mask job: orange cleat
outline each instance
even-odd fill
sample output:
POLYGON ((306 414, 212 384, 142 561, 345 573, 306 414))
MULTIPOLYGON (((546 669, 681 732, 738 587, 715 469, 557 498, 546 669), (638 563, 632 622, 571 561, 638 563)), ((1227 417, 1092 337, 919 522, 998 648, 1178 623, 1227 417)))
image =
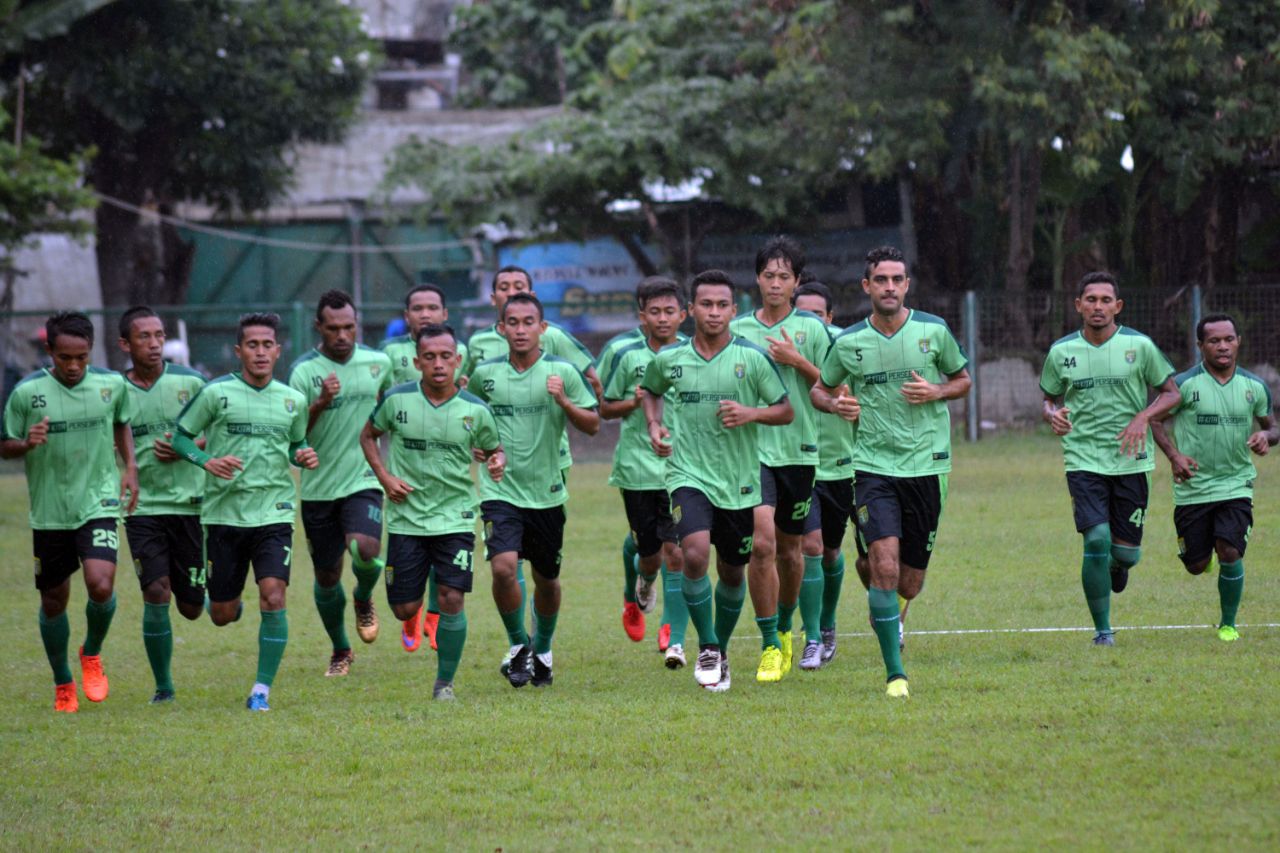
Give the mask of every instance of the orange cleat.
POLYGON ((420 646, 423 634, 423 612, 420 608, 412 617, 403 621, 402 626, 401 639, 404 650, 411 653, 417 651, 420 646))
POLYGON ((92 656, 84 655, 83 645, 80 649, 80 658, 82 669, 83 688, 86 698, 94 702, 101 702, 107 698, 109 690, 108 680, 103 671, 100 655, 92 656))
POLYGON ((645 617, 636 602, 625 602, 622 618, 622 624, 627 635, 633 642, 639 642, 644 639, 646 628, 645 617))
POLYGON ((671 627, 669 623, 663 623, 660 627, 658 635, 658 649, 662 652, 666 651, 670 644, 671 627))
POLYGON ((439 613, 424 612, 423 619, 423 632, 426 636, 429 642, 430 647, 433 651, 437 649, 437 630, 439 619, 439 613))
POLYGON ((76 713, 78 709, 78 700, 76 683, 73 681, 55 686, 55 699, 54 708, 55 712, 76 713))

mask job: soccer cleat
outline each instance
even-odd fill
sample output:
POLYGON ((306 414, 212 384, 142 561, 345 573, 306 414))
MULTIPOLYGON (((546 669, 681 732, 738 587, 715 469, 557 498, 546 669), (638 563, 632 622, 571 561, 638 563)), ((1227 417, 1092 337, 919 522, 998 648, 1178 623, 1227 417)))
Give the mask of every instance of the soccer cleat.
POLYGON ((830 662, 835 656, 837 644, 837 636, 835 628, 824 628, 820 630, 821 641, 822 645, 822 660, 823 664, 830 662))
POLYGON ((806 641, 799 664, 800 669, 808 671, 814 671, 821 668, 824 664, 823 657, 823 648, 822 643, 815 641, 806 641))
POLYGON ((432 696, 433 700, 446 701, 453 701, 456 699, 452 684, 436 684, 433 688, 432 696))
POLYGON ((1112 647, 1115 645, 1114 632, 1106 631, 1108 632, 1100 632, 1096 633, 1092 641, 1093 646, 1106 647, 1112 647))
POLYGON ((683 667, 687 664, 682 644, 675 644, 667 647, 665 653, 664 664, 668 669, 675 670, 683 667))
POLYGON ((1239 639, 1240 636, 1238 631, 1234 626, 1228 625, 1221 625, 1217 630, 1217 635, 1220 640, 1226 642, 1233 642, 1239 639))
POLYGON ((893 698, 909 698, 909 693, 908 680, 904 677, 899 677, 888 682, 886 690, 886 696, 893 698))
POLYGON ((511 662, 514 656, 521 646, 516 645, 509 648, 502 661, 499 668, 500 674, 504 677, 506 677, 509 671, 511 662))
POLYGON ((83 645, 79 651, 82 670, 83 690, 86 698, 93 702, 101 702, 107 698, 109 690, 108 680, 103 671, 100 655, 90 656, 84 654, 83 645))
POLYGON ((718 646, 710 645, 701 648, 697 657, 695 667, 695 679, 697 683, 705 688, 712 688, 720 681, 721 666, 721 656, 718 646))
POLYGON ((660 627, 657 639, 659 651, 665 652, 670 645, 671 627, 669 623, 663 623, 660 627))
POLYGON ((402 621, 401 628, 401 636, 402 648, 407 652, 411 653, 417 651, 421 644, 423 636, 423 612, 420 608, 411 618, 402 621))
POLYGON ((783 676, 783 654, 779 647, 770 645, 763 650, 756 678, 758 682, 767 683, 779 682, 783 676))
POLYGON ((354 659, 354 652, 350 649, 341 650, 333 652, 325 675, 327 677, 338 677, 345 676, 349 673, 351 665, 354 659))
POLYGON ((270 711, 267 694, 254 692, 250 695, 246 701, 246 708, 252 711, 270 711))
POLYGON ((423 614, 423 631, 428 640, 431 650, 437 650, 437 632, 440 614, 428 611, 423 614))
POLYGON ((73 681, 55 686, 55 699, 54 708, 55 712, 74 713, 78 712, 78 700, 76 683, 73 681))
POLYGON ((545 654, 535 654, 532 658, 532 676, 529 682, 534 686, 539 687, 551 685, 553 681, 552 660, 552 654, 549 652, 545 654))
POLYGON ((1128 567, 1113 565, 1110 570, 1112 592, 1118 594, 1124 591, 1127 585, 1129 577, 1129 571, 1128 567))
POLYGON ((641 612, 647 614, 652 612, 656 604, 657 591, 655 581, 657 576, 647 579, 638 571, 634 589, 637 604, 641 612))
POLYGON ((353 597, 352 602, 356 620, 357 633, 362 641, 367 644, 375 641, 378 635, 379 626, 377 616, 372 599, 363 601, 353 597))
POLYGON ((792 666, 793 646, 793 635, 791 631, 783 632, 779 631, 778 635, 780 644, 778 648, 781 654, 781 674, 778 679, 787 674, 790 670, 792 666))
POLYGON ((719 680, 713 685, 708 688, 709 692, 718 693, 727 692, 731 686, 731 682, 729 664, 727 658, 722 655, 719 680))
POLYGON ((646 628, 644 615, 636 602, 625 602, 623 611, 622 622, 626 635, 634 642, 641 642, 645 635, 646 628))
POLYGON ((157 689, 149 703, 153 705, 158 704, 170 703, 175 701, 175 693, 171 690, 165 690, 157 689))
POLYGON ((533 657, 531 648, 527 645, 522 644, 515 651, 509 664, 506 676, 510 684, 517 689, 529 683, 532 677, 532 668, 531 661, 533 657))

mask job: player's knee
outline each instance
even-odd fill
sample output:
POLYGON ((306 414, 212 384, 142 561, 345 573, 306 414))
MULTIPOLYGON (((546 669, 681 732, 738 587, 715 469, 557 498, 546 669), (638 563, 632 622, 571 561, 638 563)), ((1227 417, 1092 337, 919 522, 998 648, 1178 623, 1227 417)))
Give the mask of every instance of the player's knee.
POLYGON ((419 599, 413 602, 397 603, 391 603, 391 608, 394 615, 397 620, 402 621, 406 620, 414 616, 421 608, 423 600, 419 599))
POLYGON ((186 601, 177 601, 177 610, 183 617, 189 621, 194 621, 198 619, 203 611, 203 604, 184 602, 186 601))
POLYGON ((1141 557, 1141 548, 1137 546, 1113 544, 1110 550, 1112 560, 1115 565, 1127 569, 1131 568, 1139 562, 1141 557))
POLYGON ((315 578, 316 582, 321 588, 330 589, 340 583, 341 579, 341 565, 335 567, 323 569, 317 567, 315 570, 315 578))
POLYGON ((1083 532, 1084 555, 1097 557, 1110 555, 1112 548, 1110 528, 1106 523, 1089 528, 1083 532))
POLYGON ((111 599, 113 592, 113 579, 109 577, 96 577, 92 578, 86 578, 86 590, 89 598, 100 604, 105 603, 111 599))
POLYGON ((460 590, 442 585, 438 586, 438 603, 441 613, 446 614, 456 614, 462 611, 464 599, 464 593, 460 590))
POLYGON ((163 576, 148 584, 143 590, 143 598, 145 603, 152 604, 168 604, 171 598, 171 588, 169 579, 163 576))
POLYGON ((380 541, 371 537, 354 533, 349 539, 348 548, 358 554, 360 560, 365 561, 369 561, 375 559, 380 554, 380 541))
POLYGON ((803 556, 808 557, 815 557, 824 555, 824 551, 821 531, 817 530, 805 534, 802 540, 801 549, 803 556))
POLYGON ((1210 557, 1205 557, 1204 559, 1189 563, 1185 563, 1184 565, 1188 573, 1192 575, 1199 575, 1204 573, 1210 561, 1210 557))
POLYGON ((220 627, 235 622, 239 613, 239 608, 240 602, 234 601, 232 602, 216 602, 211 604, 210 609, 210 618, 213 624, 220 627))
POLYGON ((1240 560, 1242 555, 1236 548, 1221 540, 1217 540, 1215 548, 1220 563, 1232 563, 1240 560))

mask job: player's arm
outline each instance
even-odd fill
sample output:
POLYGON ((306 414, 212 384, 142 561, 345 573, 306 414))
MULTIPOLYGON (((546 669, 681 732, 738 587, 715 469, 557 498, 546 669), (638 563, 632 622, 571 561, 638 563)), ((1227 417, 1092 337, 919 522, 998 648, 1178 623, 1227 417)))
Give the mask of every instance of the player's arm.
POLYGON ((597 397, 601 402, 599 410, 602 419, 618 419, 627 417, 633 412, 641 408, 644 393, 639 382, 630 388, 624 381, 629 376, 620 370, 620 356, 615 356, 612 360, 612 366, 607 372, 608 378, 605 389, 597 392, 597 397), (624 393, 628 396, 620 396, 624 393))
POLYGON ((648 432, 652 446, 656 454, 661 457, 671 456, 672 446, 669 441, 670 433, 663 425, 664 401, 663 396, 644 392, 641 403, 646 420, 648 432))
POLYGON ((1198 470, 1198 462, 1192 458, 1181 453, 1176 446, 1173 437, 1168 428, 1169 420, 1162 418, 1157 420, 1153 420, 1150 425, 1154 441, 1171 463, 1173 478, 1175 482, 1185 482, 1194 476, 1194 472, 1198 470))
POLYGON ((124 464, 120 484, 120 498, 122 503, 128 495, 128 502, 126 508, 127 513, 131 514, 137 506, 139 495, 139 484, 132 430, 128 422, 115 422, 113 427, 115 446, 124 464))
POLYGON ((1164 418, 1181 402, 1181 395, 1172 374, 1156 389, 1158 393, 1147 407, 1135 415, 1128 425, 1115 437, 1120 441, 1121 453, 1130 456, 1135 456, 1145 450, 1147 430, 1152 421, 1164 418))
POLYGON ((821 371, 819 367, 811 362, 800 352, 795 343, 786 330, 782 328, 779 338, 766 337, 765 341, 769 343, 768 354, 776 363, 791 367, 803 376, 807 385, 811 386, 819 380, 821 371))
MULTIPOLYGON (((24 456, 33 449, 47 443, 48 435, 49 418, 47 416, 27 429, 25 438, 14 438, 6 436, 0 444, 0 457, 7 459, 15 459, 24 456)), ((11 423, 16 419, 10 411, 6 417, 6 425, 11 423)))
POLYGON ((595 408, 585 408, 575 404, 566 391, 564 378, 558 375, 552 375, 547 378, 547 390, 557 404, 565 411, 567 419, 577 429, 587 435, 594 435, 599 431, 600 423, 600 415, 595 408))
POLYGON ((766 407, 758 408, 744 405, 734 400, 721 400, 720 405, 720 419, 725 428, 733 428, 750 423, 756 423, 766 426, 779 426, 789 424, 794 420, 795 413, 788 398, 784 397, 777 402, 766 407))
POLYGON ((1072 430, 1072 424, 1069 418, 1070 409, 1062 404, 1063 400, 1062 395, 1052 395, 1045 392, 1042 410, 1042 417, 1050 426, 1055 435, 1064 436, 1072 430))
POLYGON ((359 438, 360 445, 365 458, 385 492, 388 499, 395 503, 402 503, 413 489, 409 484, 389 472, 383 460, 377 443, 380 436, 384 434, 383 430, 379 429, 371 419, 365 423, 359 438))
POLYGON ((324 379, 320 387, 320 392, 315 399, 309 403, 308 410, 306 432, 310 433, 323 413, 338 395, 341 390, 341 384, 335 372, 332 372, 324 379))
POLYGON ((1280 443, 1280 425, 1272 415, 1257 416, 1257 420, 1260 429, 1252 434, 1247 441, 1247 445, 1251 451, 1260 456, 1265 456, 1270 448, 1280 443))
POLYGON ((926 380, 916 371, 912 371, 912 380, 903 384, 901 392, 909 403, 918 405, 930 402, 953 400, 965 396, 971 388, 972 382, 967 369, 963 368, 952 374, 948 374, 945 383, 932 383, 926 380))

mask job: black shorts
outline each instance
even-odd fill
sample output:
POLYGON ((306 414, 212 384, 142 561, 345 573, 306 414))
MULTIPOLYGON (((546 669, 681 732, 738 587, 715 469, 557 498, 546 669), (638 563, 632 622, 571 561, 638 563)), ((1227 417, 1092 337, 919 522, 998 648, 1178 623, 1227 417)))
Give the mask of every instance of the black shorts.
POLYGON ((540 509, 521 508, 504 501, 482 501, 481 506, 487 560, 491 561, 496 554, 513 551, 530 564, 534 571, 548 579, 559 578, 561 566, 561 555, 566 517, 563 506, 540 509))
POLYGON ((244 588, 251 563, 254 571, 255 582, 259 583, 266 578, 277 578, 289 583, 293 541, 293 528, 291 524, 278 523, 255 527, 242 527, 214 524, 205 526, 205 555, 207 570, 207 588, 210 601, 220 603, 238 600, 244 588))
POLYGON ((1083 471, 1070 471, 1065 474, 1072 501, 1074 518, 1077 531, 1082 533, 1090 528, 1103 524, 1109 524, 1112 541, 1141 545, 1144 521, 1149 497, 1150 474, 1146 473, 1119 475, 1106 475, 1083 471))
POLYGON ((380 542, 382 533, 382 492, 376 489, 365 489, 336 500, 326 501, 301 501, 301 515, 313 566, 325 571, 341 568, 343 557, 346 551, 346 535, 351 534, 362 534, 380 542))
POLYGON ((677 539, 676 530, 671 514, 671 503, 669 495, 664 489, 654 490, 623 490, 621 492, 631 534, 640 557, 648 557, 660 552, 663 543, 675 543, 677 539))
MULTIPOLYGON (((821 528, 824 549, 838 550, 842 545, 847 526, 854 516, 854 480, 850 478, 841 480, 817 481, 814 487, 814 500, 806 533, 813 529, 821 528)), ((856 534, 854 538, 859 554, 865 555, 865 545, 856 534)))
POLYGON ((856 507, 855 519, 862 542, 867 546, 881 539, 894 537, 899 539, 899 557, 901 564, 920 570, 927 569, 947 492, 947 475, 943 474, 904 478, 891 477, 859 470, 855 476, 856 507))
POLYGON ((37 590, 48 591, 59 586, 78 570, 84 560, 95 560, 116 563, 118 543, 118 521, 115 517, 90 520, 78 528, 69 530, 33 530, 34 579, 37 590))
POLYGON ((199 515, 175 515, 135 516, 126 519, 125 526, 136 575, 143 590, 156 581, 165 578, 169 580, 172 594, 181 602, 197 605, 202 604, 205 596, 206 572, 203 551, 203 535, 199 515))
POLYGON ((709 531, 719 559, 729 566, 742 566, 749 562, 753 544, 754 524, 754 508, 724 509, 714 506, 702 491, 689 487, 676 488, 671 497, 672 515, 681 541, 695 533, 709 531))
POLYGON ((468 593, 473 589, 473 557, 475 538, 473 533, 457 533, 432 536, 389 533, 386 563, 384 574, 388 602, 394 605, 417 601, 423 598, 429 576, 434 572, 437 584, 468 593))
POLYGON ((1214 550, 1216 541, 1221 540, 1244 556, 1250 535, 1253 521, 1252 502, 1248 497, 1174 507, 1174 520, 1178 541, 1179 557, 1186 565, 1194 564, 1209 558, 1214 550))
POLYGON ((816 470, 814 466, 797 465, 777 466, 761 465, 761 503, 775 508, 774 523, 776 528, 785 533, 798 536, 817 528, 807 526, 811 509, 816 470))

